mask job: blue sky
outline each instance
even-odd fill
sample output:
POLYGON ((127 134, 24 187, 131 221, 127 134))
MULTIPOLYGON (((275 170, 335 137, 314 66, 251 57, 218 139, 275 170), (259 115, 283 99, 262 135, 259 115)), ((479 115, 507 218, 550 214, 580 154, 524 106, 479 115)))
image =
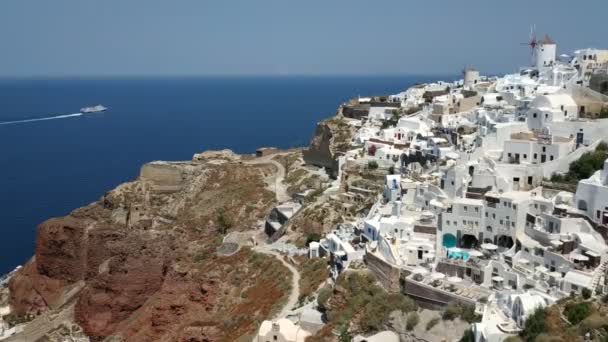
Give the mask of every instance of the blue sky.
POLYGON ((608 1, 521 0, 497 1, 468 0, 464 1, 442 0, 408 1, 311 0, 303 1, 279 0, 51 0, 1 0, 0 5, 0 77, 177 76, 220 75, 288 75, 457 74, 465 64, 475 66, 487 74, 514 70, 529 61, 529 51, 519 44, 527 40, 531 24, 536 24, 538 34, 549 33, 558 43, 558 52, 563 54, 580 47, 608 47, 605 41, 608 31, 605 21, 608 1))

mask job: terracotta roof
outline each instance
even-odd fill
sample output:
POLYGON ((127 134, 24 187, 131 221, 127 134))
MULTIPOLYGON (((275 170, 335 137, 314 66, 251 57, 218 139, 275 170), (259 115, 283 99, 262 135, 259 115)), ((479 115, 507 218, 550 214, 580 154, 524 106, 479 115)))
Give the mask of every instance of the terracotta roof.
POLYGON ((541 43, 544 45, 555 45, 556 43, 547 35, 546 34, 541 43))

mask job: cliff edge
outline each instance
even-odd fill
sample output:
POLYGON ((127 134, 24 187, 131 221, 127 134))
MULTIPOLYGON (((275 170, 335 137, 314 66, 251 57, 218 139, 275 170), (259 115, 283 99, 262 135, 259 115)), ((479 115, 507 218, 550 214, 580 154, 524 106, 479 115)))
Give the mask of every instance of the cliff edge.
POLYGON ((152 162, 143 166, 137 180, 120 185, 90 205, 76 210, 65 217, 50 219, 38 226, 35 255, 10 281, 10 305, 14 316, 41 319, 14 340, 35 340, 45 333, 41 327, 66 311, 93 341, 110 337, 127 341, 174 340, 200 341, 234 340, 252 335, 259 322, 269 317, 289 295, 289 271, 275 258, 253 252, 250 248, 242 248, 230 256, 220 256, 216 252, 226 231, 244 231, 256 227, 276 202, 274 193, 268 189, 266 179, 278 171, 272 164, 260 163, 250 164, 242 157, 227 151, 196 154, 191 162, 152 162))
POLYGON ((340 109, 336 116, 322 121, 317 124, 315 132, 308 148, 304 149, 303 154, 304 160, 307 164, 326 168, 331 176, 336 177, 338 170, 338 157, 342 155, 349 150, 351 141, 356 131, 355 127, 349 124, 342 115, 340 109))

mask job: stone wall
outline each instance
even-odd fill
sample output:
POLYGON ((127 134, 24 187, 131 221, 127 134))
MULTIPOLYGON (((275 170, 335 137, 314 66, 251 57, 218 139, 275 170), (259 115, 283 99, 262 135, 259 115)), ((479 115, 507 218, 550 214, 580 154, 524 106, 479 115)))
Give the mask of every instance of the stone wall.
POLYGON ((144 182, 150 184, 152 191, 171 192, 180 190, 184 181, 184 177, 181 170, 177 167, 168 163, 156 162, 148 163, 143 166, 140 171, 140 179, 144 182))
POLYGON ((367 266, 372 272, 376 277, 381 284, 389 291, 396 292, 400 290, 400 270, 384 261, 371 253, 365 253, 364 260, 367 266))
POLYGON ((440 309, 453 302, 468 306, 475 306, 475 302, 471 299, 467 299, 448 292, 438 290, 433 287, 416 281, 411 279, 404 279, 404 284, 403 293, 415 299, 421 306, 431 309, 440 309))

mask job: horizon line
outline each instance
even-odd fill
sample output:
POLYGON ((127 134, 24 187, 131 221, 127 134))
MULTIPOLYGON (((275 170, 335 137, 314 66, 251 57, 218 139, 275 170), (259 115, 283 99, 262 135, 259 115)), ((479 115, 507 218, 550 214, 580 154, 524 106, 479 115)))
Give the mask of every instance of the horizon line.
MULTIPOLYGON (((124 79, 199 79, 208 78, 210 79, 217 78, 304 78, 351 77, 450 77, 456 77, 460 76, 460 72, 449 73, 395 73, 389 74, 385 73, 379 74, 371 74, 367 73, 357 74, 266 74, 198 74, 186 75, 176 74, 172 75, 168 74, 152 74, 146 75, 142 74, 124 75, 97 75, 93 74, 87 75, 42 75, 20 76, 0 76, 0 80, 6 81, 7 80, 101 80, 124 79)), ((494 75, 497 73, 490 73, 487 75, 494 75)))

